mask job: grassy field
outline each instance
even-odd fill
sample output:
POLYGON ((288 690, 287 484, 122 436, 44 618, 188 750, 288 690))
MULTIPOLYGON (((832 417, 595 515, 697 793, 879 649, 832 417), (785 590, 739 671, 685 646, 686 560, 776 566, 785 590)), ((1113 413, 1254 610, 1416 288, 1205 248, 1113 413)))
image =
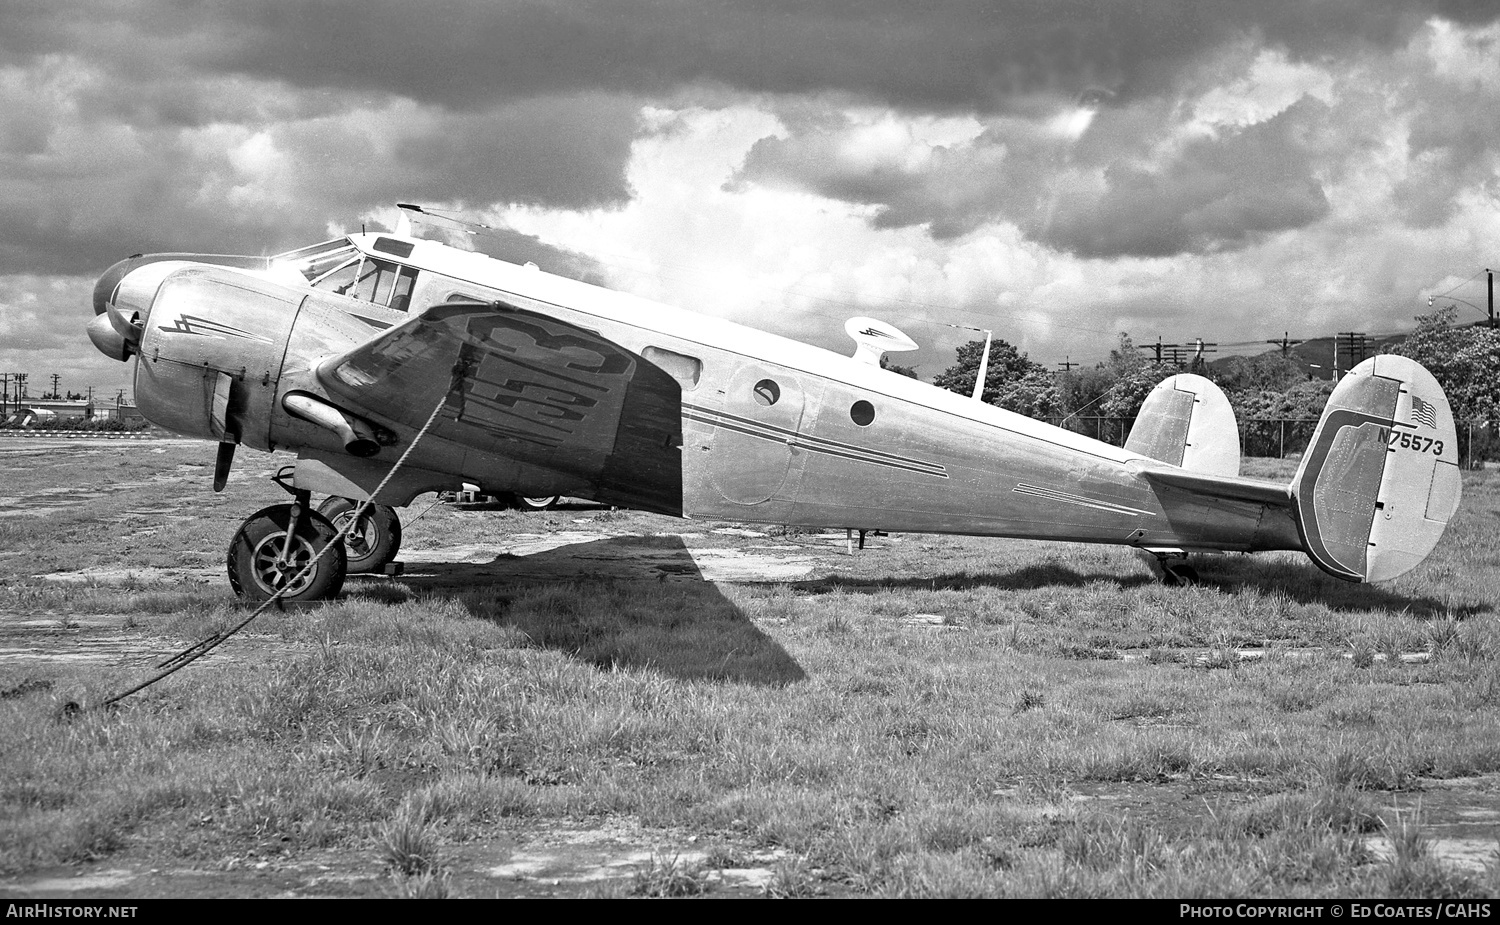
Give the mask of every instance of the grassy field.
MULTIPOLYGON (((1200 586, 1168 589, 1128 549, 904 535, 848 556, 839 537, 698 523, 578 506, 541 514, 414 506, 404 517, 413 554, 497 544, 516 534, 587 533, 564 549, 412 568, 404 579, 351 579, 338 603, 264 616, 211 657, 111 709, 65 716, 65 702, 96 703, 148 674, 151 660, 244 617, 221 570, 228 539, 244 516, 285 496, 260 478, 271 459, 250 457, 221 496, 210 493, 211 445, 147 443, 0 449, 0 741, 0 894, 63 893, 47 876, 125 870, 137 876, 97 887, 114 895, 623 895, 1468 897, 1500 894, 1500 621, 1500 476, 1466 472, 1461 513, 1428 563, 1386 587, 1345 585, 1295 555, 1202 557, 1200 586), (517 859, 592 837, 637 850, 572 881, 529 878, 517 859), (698 565, 713 554, 808 563, 801 577, 706 582, 698 565), (85 660, 42 656, 114 640, 122 654, 85 660), (654 563, 624 577, 602 563, 654 563), (1453 819, 1488 820, 1488 828, 1443 829, 1453 819), (1442 849, 1468 846, 1467 864, 1442 849)), ((1249 474, 1286 480, 1290 464, 1255 460, 1249 474)))

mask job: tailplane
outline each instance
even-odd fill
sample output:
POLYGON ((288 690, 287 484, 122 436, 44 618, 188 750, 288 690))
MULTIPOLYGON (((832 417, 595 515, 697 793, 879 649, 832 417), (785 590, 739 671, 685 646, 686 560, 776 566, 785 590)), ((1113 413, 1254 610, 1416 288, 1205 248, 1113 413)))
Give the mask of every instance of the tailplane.
POLYGON ((1457 508, 1461 492, 1455 424, 1447 398, 1434 377, 1416 361, 1396 355, 1382 355, 1362 362, 1345 376, 1332 393, 1292 485, 1293 510, 1306 552, 1321 569, 1348 581, 1381 581, 1395 578, 1419 564, 1431 552, 1457 508))

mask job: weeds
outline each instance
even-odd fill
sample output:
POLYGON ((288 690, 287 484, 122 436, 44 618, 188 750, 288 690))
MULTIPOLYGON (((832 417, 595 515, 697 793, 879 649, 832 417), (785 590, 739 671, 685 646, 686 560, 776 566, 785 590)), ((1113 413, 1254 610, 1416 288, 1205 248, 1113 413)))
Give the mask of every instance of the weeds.
POLYGON ((397 877, 406 878, 431 877, 438 868, 438 838, 434 826, 428 816, 428 808, 424 803, 407 801, 400 806, 395 815, 381 827, 379 838, 385 863, 397 877))
POLYGON ((1039 708, 1045 705, 1046 699, 1043 693, 1030 690, 1023 690, 1012 712, 1017 714, 1039 708))
POLYGON ((820 879, 805 858, 797 857, 778 860, 772 870, 771 876, 762 888, 763 895, 768 898, 786 899, 809 898, 822 895, 824 891, 820 879))
POLYGON ((684 863, 678 854, 667 858, 653 852, 647 864, 636 872, 632 878, 631 895, 652 898, 670 898, 701 895, 709 891, 710 887, 704 875, 704 870, 700 865, 684 863))
MULTIPOLYGON (((803 544, 814 574, 771 582, 592 580, 592 563, 633 551, 657 557, 692 543, 655 535, 698 526, 620 511, 608 525, 636 537, 578 559, 544 552, 383 582, 352 580, 346 599, 291 615, 268 614, 211 667, 182 672, 112 712, 53 720, 57 701, 96 702, 126 672, 98 663, 0 668, 0 871, 17 876, 118 853, 198 866, 330 846, 381 865, 383 890, 412 898, 454 895, 459 844, 503 832, 643 832, 628 848, 662 843, 662 830, 703 835, 711 845, 701 862, 656 854, 629 878, 589 887, 602 895, 685 896, 732 890, 718 874, 780 846, 764 895, 798 897, 827 893, 901 896, 1472 895, 1495 884, 1445 869, 1429 849, 1438 829, 1382 830, 1372 806, 1423 774, 1456 777, 1500 770, 1500 622, 1490 608, 1500 584, 1488 509, 1464 509, 1432 564, 1386 587, 1343 586, 1291 558, 1224 557, 1201 565, 1213 581, 1187 590, 1149 584, 1128 551, 940 536, 882 544, 858 557, 803 544), (1399 671, 1352 668, 1427 646, 1435 658, 1399 671), (1368 845, 1384 834, 1410 843, 1375 864, 1368 845), (1270 639, 1265 659, 1240 663, 1236 641, 1270 639), (955 631, 903 622, 914 613, 942 614, 955 631), (1120 649, 1145 658, 1102 659, 1120 649)), ((165 636, 169 652, 246 613, 221 586, 167 580, 108 585, 41 580, 0 558, 0 610, 72 625, 69 636, 165 636)), ((236 518, 156 532, 159 548, 113 549, 92 521, 38 522, 58 569, 102 560, 140 570, 177 548, 221 549, 236 518)), ((493 541, 497 532, 543 527, 536 518, 439 510, 412 526, 413 549, 493 541)), ((244 512, 281 498, 248 496, 244 512)))

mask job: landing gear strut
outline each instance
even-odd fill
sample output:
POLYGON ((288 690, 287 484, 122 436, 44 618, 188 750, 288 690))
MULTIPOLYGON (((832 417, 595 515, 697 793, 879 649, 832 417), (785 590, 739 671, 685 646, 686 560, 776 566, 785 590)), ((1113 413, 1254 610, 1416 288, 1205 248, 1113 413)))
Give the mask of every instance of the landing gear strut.
MULTIPOLYGON (((402 532, 399 517, 394 509, 385 505, 371 504, 366 506, 356 529, 347 535, 345 541, 348 574, 366 574, 379 573, 396 558, 401 546, 402 532)), ((318 512, 327 517, 339 533, 343 533, 361 503, 349 498, 333 496, 318 506, 318 512)))
POLYGON ((347 570, 346 553, 342 543, 337 543, 337 531, 327 517, 309 508, 309 492, 296 490, 294 503, 266 507, 247 518, 233 537, 228 550, 227 565, 231 585, 237 596, 254 601, 264 601, 283 591, 280 600, 287 603, 306 603, 328 599, 336 595, 342 586, 347 570), (324 551, 331 543, 335 548, 324 551))
POLYGON ((1149 550, 1160 570, 1162 583, 1170 587, 1189 586, 1198 584, 1201 580, 1195 568, 1187 562, 1187 553, 1178 550, 1168 551, 1149 550))

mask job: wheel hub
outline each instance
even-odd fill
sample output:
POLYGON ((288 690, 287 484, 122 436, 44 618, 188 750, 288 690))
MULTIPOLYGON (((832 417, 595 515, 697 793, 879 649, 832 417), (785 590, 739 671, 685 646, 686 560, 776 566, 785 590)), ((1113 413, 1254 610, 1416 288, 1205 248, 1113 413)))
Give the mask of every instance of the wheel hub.
POLYGON ((352 511, 337 515, 331 521, 339 533, 344 535, 346 548, 351 558, 361 559, 371 554, 375 541, 374 532, 375 528, 373 520, 370 516, 364 516, 352 531, 345 533, 354 515, 352 511))
POLYGON ((272 534, 262 539, 254 548, 252 555, 253 572, 257 581, 264 589, 273 593, 285 591, 289 596, 299 593, 311 584, 316 570, 306 568, 316 558, 316 553, 305 539, 293 537, 289 554, 283 554, 287 547, 285 532, 272 534))

